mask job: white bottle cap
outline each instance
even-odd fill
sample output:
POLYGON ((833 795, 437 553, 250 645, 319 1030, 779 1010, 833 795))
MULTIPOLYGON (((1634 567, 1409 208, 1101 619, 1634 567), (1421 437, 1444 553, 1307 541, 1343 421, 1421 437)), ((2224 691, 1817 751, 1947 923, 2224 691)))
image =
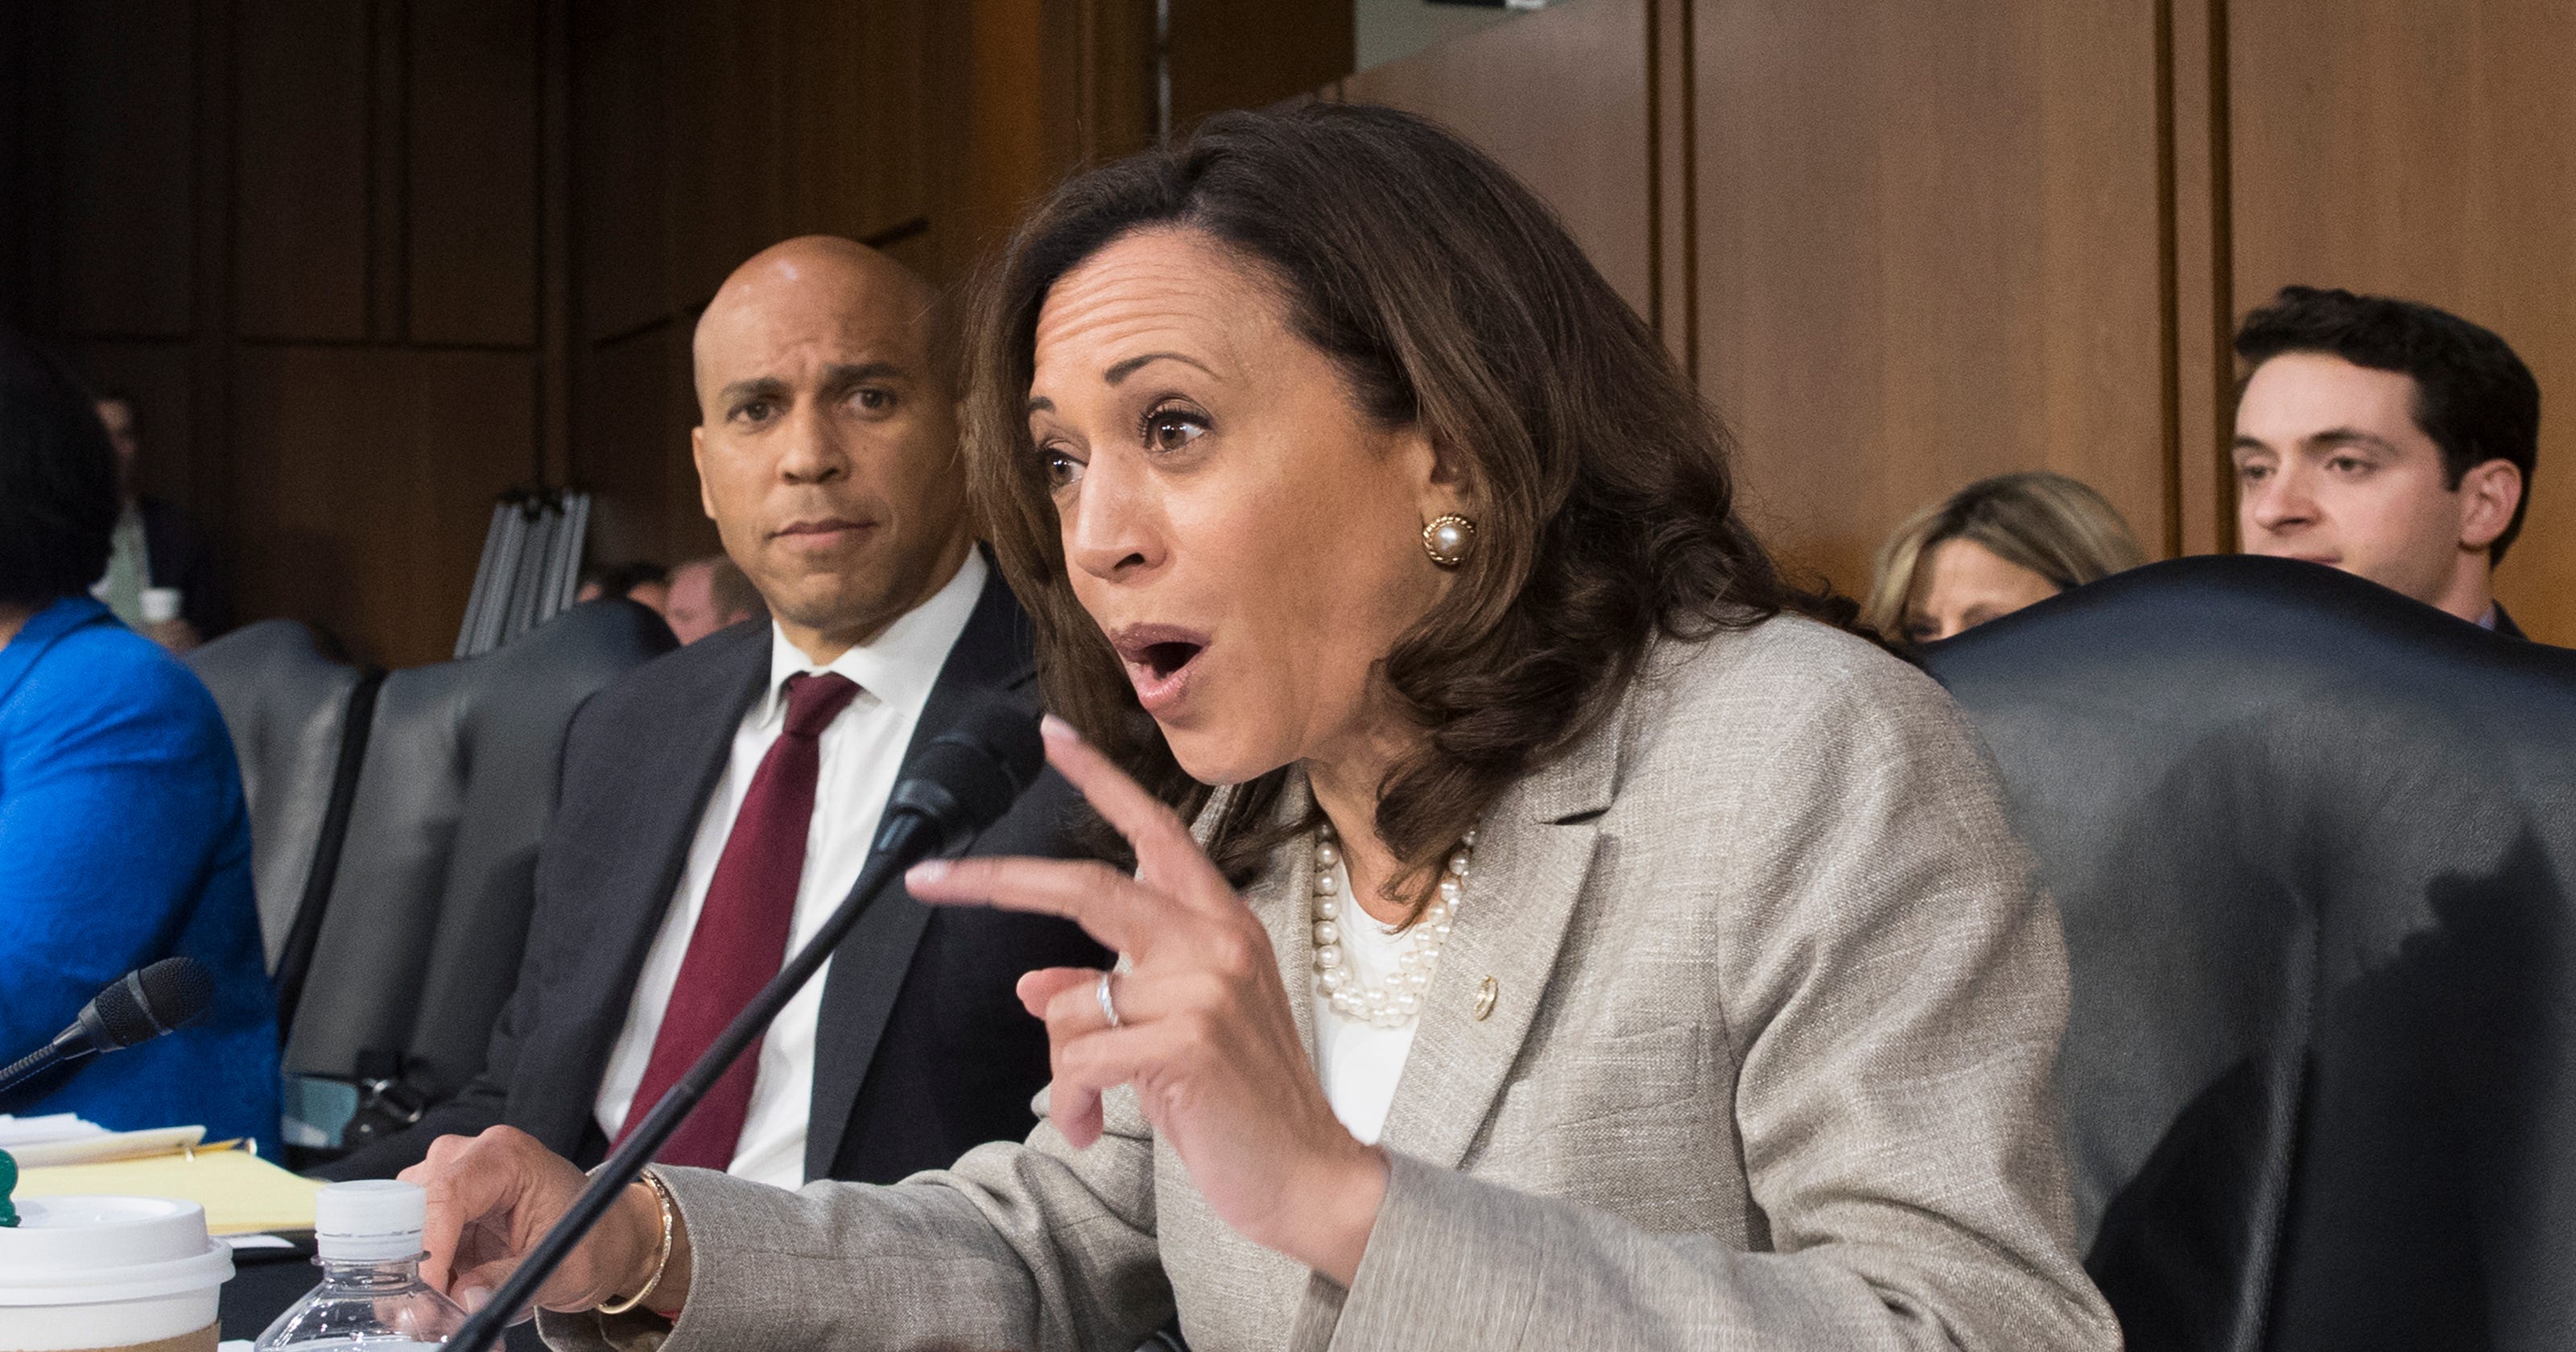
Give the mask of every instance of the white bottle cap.
POLYGON ((409 1259, 421 1254, 426 1211, 425 1192, 419 1185, 392 1180, 370 1180, 330 1184, 316 1195, 316 1248, 322 1259, 340 1261, 388 1261, 409 1259))
POLYGON ((184 599, 180 589, 161 587, 145 587, 139 594, 140 614, 146 623, 165 623, 180 618, 184 599))

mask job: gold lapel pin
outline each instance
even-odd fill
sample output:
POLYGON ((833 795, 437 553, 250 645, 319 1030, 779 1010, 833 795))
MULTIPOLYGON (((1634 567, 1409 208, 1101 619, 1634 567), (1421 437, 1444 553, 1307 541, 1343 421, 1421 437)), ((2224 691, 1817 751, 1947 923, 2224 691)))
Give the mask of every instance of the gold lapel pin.
POLYGON ((1499 994, 1498 979, 1490 975, 1483 979, 1478 988, 1473 1013, 1474 1020, 1485 1021, 1496 1007, 1499 994))

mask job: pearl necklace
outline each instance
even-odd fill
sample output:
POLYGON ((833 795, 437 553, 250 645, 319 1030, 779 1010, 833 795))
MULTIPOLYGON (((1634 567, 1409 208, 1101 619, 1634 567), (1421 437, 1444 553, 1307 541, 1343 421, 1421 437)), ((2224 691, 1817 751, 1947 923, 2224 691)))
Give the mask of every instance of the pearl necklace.
MULTIPOLYGON (((1313 918, 1315 988, 1338 1017, 1387 1029, 1401 1028, 1416 1019, 1451 928, 1451 918, 1462 891, 1477 833, 1471 829, 1448 861, 1434 900, 1410 929, 1396 957, 1398 972, 1386 986, 1372 985, 1347 966, 1340 940, 1343 915, 1337 868, 1342 859, 1333 830, 1328 822, 1319 827, 1316 843, 1313 918)), ((1349 919, 1354 924, 1377 923, 1361 911, 1349 919)))

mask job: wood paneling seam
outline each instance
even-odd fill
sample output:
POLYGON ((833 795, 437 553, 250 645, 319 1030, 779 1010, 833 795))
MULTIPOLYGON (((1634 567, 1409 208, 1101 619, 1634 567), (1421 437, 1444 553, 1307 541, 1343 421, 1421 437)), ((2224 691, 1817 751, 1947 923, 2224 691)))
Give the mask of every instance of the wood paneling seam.
POLYGON ((2159 335, 2163 505, 2162 550, 2169 557, 2183 553, 2182 457, 2185 440, 2182 427, 2178 192, 2176 136, 2177 70, 2173 0, 2157 0, 2155 14, 2157 181, 2159 268, 2159 335))
POLYGON ((2239 547, 2231 458, 2219 452, 2232 441, 2234 374, 2233 339, 2235 316, 2232 161, 2230 19, 2227 0, 2209 0, 2209 102, 2212 258, 2215 275, 2215 345, 2217 401, 2204 450, 2216 488, 2215 522, 2220 552, 2235 552, 2239 547))
POLYGON ((1681 128, 1682 295, 1685 368, 1694 387, 1699 384, 1702 367, 1700 358, 1698 193, 1696 187, 1698 107, 1696 96, 1697 45, 1695 35, 1696 0, 1671 0, 1679 5, 1680 87, 1681 128))

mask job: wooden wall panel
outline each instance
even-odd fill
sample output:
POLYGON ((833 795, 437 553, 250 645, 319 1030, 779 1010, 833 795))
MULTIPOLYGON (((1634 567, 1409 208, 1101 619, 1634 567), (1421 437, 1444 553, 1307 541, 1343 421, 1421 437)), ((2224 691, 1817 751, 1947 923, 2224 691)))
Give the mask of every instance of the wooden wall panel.
POLYGON ((753 253, 791 235, 820 232, 883 242, 939 282, 956 275, 959 185, 977 179, 957 166, 965 146, 965 71, 945 58, 963 44, 959 7, 932 0, 743 0, 727 5, 574 0, 571 11, 573 223, 579 277, 571 481, 598 494, 594 557, 676 559, 714 548, 686 452, 686 431, 696 420, 687 349, 697 315, 724 277, 753 253))
POLYGON ((1788 0, 1702 5, 1695 17, 1697 336, 1702 386, 1739 433, 1748 510, 1784 554, 1856 590, 1880 541, 1908 512, 1986 473, 2052 467, 2093 483, 2127 514, 2152 553, 2166 527, 2157 31, 2151 6, 2102 0, 1990 0, 1954 6, 1820 6, 1788 0))
POLYGON ((823 232, 862 240, 881 237, 930 216, 931 110, 936 100, 932 73, 940 67, 933 36, 933 0, 881 0, 857 6, 833 0, 803 0, 786 25, 778 65, 787 79, 779 170, 784 196, 781 237, 823 232))
POLYGON ((595 342, 665 319, 670 309, 665 281, 668 221, 664 210, 668 154, 662 133, 664 21, 663 7, 620 0, 574 0, 571 43, 573 208, 580 336, 595 342))
POLYGON ((1687 2, 1649 4, 1648 52, 1650 177, 1649 182, 1650 224, 1653 231, 1651 318, 1674 360, 1697 379, 1697 305, 1695 173, 1696 55, 1694 37, 1695 8, 1687 2))
MULTIPOLYGON (((28 326, 38 271, 50 271, 50 263, 39 263, 39 248, 51 248, 55 231, 46 177, 38 174, 37 155, 42 138, 36 129, 44 114, 40 107, 37 71, 60 68, 51 58, 51 29, 31 6, 0 5, 0 324, 28 326), (47 218, 42 230, 36 225, 39 216, 47 218)), ((55 123, 45 118, 48 134, 55 123)))
MULTIPOLYGON (((146 402, 154 481, 179 487, 245 554, 250 614, 320 605, 388 653, 443 651, 453 622, 410 591, 317 590, 259 496, 292 474, 439 532, 317 543, 470 570, 483 515, 448 508, 540 471, 601 491, 602 549, 672 558, 707 545, 685 452, 688 328, 718 280, 756 248, 805 229, 878 237, 941 283, 957 280, 1065 170, 1141 146, 1152 128, 1151 0, 64 0, 0 8, 0 144, 0 311, 25 316, 146 402), (412 469, 361 485, 389 444, 412 469)), ((2294 277, 2418 295, 2492 324, 2520 346, 2556 397, 2576 378, 2576 328, 2557 280, 2576 262, 2576 89, 2555 68, 2576 42, 2576 12, 2537 0, 2467 0, 2434 9, 2386 0, 1966 0, 1951 6, 1763 0, 1574 0, 1360 75, 1293 78, 1433 114, 1479 141, 1549 198, 1610 280, 1653 320, 1742 436, 1751 509, 1789 553, 1855 588, 1876 542, 1901 514, 1983 472, 2050 464, 2103 486, 2154 548, 2228 544, 2218 445, 2230 391, 2222 335, 2234 313, 2294 277)), ((1341 10, 1175 0, 1174 113, 1273 101, 1341 10)), ((2527 535, 2499 579, 2504 596, 2544 635, 2576 639, 2576 500, 2544 469, 2527 535)), ((2545 459, 2576 457, 2566 418, 2551 415, 2545 459)))
POLYGON ((777 107, 791 92, 773 63, 784 41, 782 5, 776 0, 729 4, 674 0, 666 34, 664 132, 669 160, 666 207, 670 215, 668 302, 675 307, 700 307, 743 259, 776 240, 786 199, 777 107))
POLYGON ((1645 0, 1578 0, 1438 44, 1413 56, 1353 75, 1339 85, 1342 99, 1408 109, 1436 119, 1485 149, 1547 200, 1610 283, 1642 314, 1652 314, 1655 304, 1649 96, 1649 8, 1645 0))
POLYGON ((574 355, 576 351, 572 163, 571 18, 568 0, 544 0, 539 17, 538 178, 537 278, 539 298, 540 456, 536 469, 536 481, 547 486, 571 483, 574 355))
POLYGON ((590 553, 600 560, 653 559, 668 563, 714 551, 719 545, 713 526, 703 517, 688 432, 699 419, 690 390, 688 330, 667 324, 601 347, 587 355, 575 416, 583 431, 580 483, 596 495, 590 553))
POLYGON ((233 222, 235 237, 234 288, 238 333, 259 337, 357 341, 368 337, 369 191, 369 73, 373 59, 369 7, 361 0, 304 0, 293 5, 254 3, 238 6, 235 18, 236 63, 233 222))
POLYGON ((2232 516, 2233 326, 2228 74, 2224 0, 2172 3, 2168 83, 2172 125, 2171 265, 2173 317, 2173 508, 2170 540, 2185 554, 2231 552, 2237 545, 2232 516))
POLYGON ((297 617, 336 631, 367 657, 398 664, 441 659, 450 649, 496 493, 535 480, 565 439, 564 118, 568 0, 71 0, 8 8, 0 24, 0 148, 43 147, 43 157, 0 171, 0 229, 12 242, 0 288, 94 383, 128 392, 141 412, 144 486, 196 515, 214 537, 242 619, 297 617))
POLYGON ((539 316, 539 97, 541 14, 537 0, 409 0, 406 182, 407 337, 417 342, 527 346, 537 343, 539 316))
POLYGON ((1266 106, 1300 95, 1351 73, 1355 63, 1355 11, 1351 0, 1169 0, 1170 126, 1180 132, 1217 110, 1266 106))
POLYGON ((326 624, 386 661, 427 660, 447 650, 494 492, 532 477, 599 490, 600 553, 678 557, 711 547, 686 454, 689 332, 699 307, 741 258, 787 235, 818 228, 880 241, 940 283, 955 280, 1064 169, 1143 145, 1151 127, 1151 0, 973 0, 295 0, 65 0, 0 10, 0 309, 59 336, 64 250, 73 246, 81 357, 147 405, 147 473, 205 519, 234 558, 245 616, 290 615, 326 624), (62 211, 56 160, 75 153, 95 170, 94 193, 62 211))
POLYGON ((84 78, 61 81, 60 140, 51 157, 60 174, 59 217, 52 230, 60 249, 56 325, 65 334, 180 337, 191 330, 194 203, 191 129, 195 94, 193 5, 142 0, 83 0, 58 8, 62 69, 80 70, 84 78))
POLYGON ((1003 244, 1024 212, 1083 157, 1081 118, 1066 116, 1079 95, 1081 62, 1063 57, 1081 51, 1078 7, 1041 0, 970 0, 964 47, 963 145, 966 172, 957 183, 949 220, 941 222, 944 258, 957 277, 1003 244))
POLYGON ((528 477, 537 425, 535 367, 525 356, 463 351, 425 352, 345 347, 259 347, 241 353, 236 391, 235 486, 222 534, 243 592, 263 599, 263 610, 322 622, 365 658, 396 667, 444 660, 453 647, 495 497, 528 477))
POLYGON ((2542 446, 2523 533, 2496 575, 2499 597, 2535 638, 2576 645, 2576 286, 2576 81, 2568 73, 2568 54, 2576 51, 2576 6, 2545 0, 2459 0, 2434 7, 2393 0, 2230 0, 2230 115, 2233 163, 2234 305, 2240 314, 2292 281, 2398 295, 2450 309, 2500 333, 2532 368, 2543 390, 2542 446))
MULTIPOLYGON (((1082 153, 1087 163, 1103 163, 1144 149, 1155 143, 1160 115, 1154 6, 1145 0, 1093 0, 1087 7, 1082 42, 1085 72, 1077 97, 1083 134, 1082 153)), ((1261 62, 1226 57, 1229 69, 1259 71, 1261 62)), ((1261 106, 1249 98, 1238 100, 1240 106, 1261 106)), ((1347 74, 1348 62, 1333 75, 1347 74)))

